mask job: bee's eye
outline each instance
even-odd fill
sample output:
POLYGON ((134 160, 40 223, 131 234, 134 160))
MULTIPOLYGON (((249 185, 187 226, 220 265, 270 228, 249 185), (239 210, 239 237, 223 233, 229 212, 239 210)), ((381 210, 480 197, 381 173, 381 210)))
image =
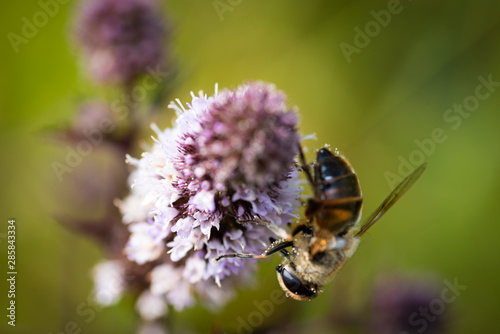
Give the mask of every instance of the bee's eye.
POLYGON ((275 269, 281 274, 283 282, 287 289, 291 292, 297 295, 302 296, 310 297, 315 295, 316 291, 305 286, 301 281, 288 271, 280 265, 275 269))

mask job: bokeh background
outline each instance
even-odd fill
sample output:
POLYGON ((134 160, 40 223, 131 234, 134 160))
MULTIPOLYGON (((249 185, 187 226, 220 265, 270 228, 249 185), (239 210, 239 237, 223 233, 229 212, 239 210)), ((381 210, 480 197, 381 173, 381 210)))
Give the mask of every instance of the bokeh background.
MULTIPOLYGON (((453 302, 445 305, 446 311, 428 323, 445 322, 448 333, 496 332, 494 321, 500 310, 500 295, 498 259, 500 228, 497 209, 500 198, 500 85, 492 86, 489 98, 480 100, 477 109, 451 123, 444 120, 447 110, 475 95, 481 77, 500 83, 500 2, 487 0, 419 1, 403 0, 387 25, 373 31, 368 44, 346 57, 341 45, 355 46, 356 27, 362 30, 375 18, 371 12, 387 9, 395 1, 221 1, 231 8, 219 15, 212 1, 170 1, 162 4, 171 28, 170 53, 178 71, 167 98, 188 101, 190 91, 203 90, 211 94, 216 81, 220 87, 234 87, 249 79, 274 82, 300 110, 302 134, 316 133, 317 141, 307 141, 310 160, 314 149, 327 143, 343 152, 357 171, 363 189, 366 215, 376 208, 393 186, 388 175, 397 175, 403 160, 415 165, 423 155, 429 167, 415 186, 366 236, 358 252, 320 297, 310 302, 287 301, 275 307, 254 332, 279 331, 280 324, 301 332, 365 333, 377 284, 394 276, 415 279, 432 277, 439 292, 447 287, 445 280, 467 286, 453 302), (434 129, 442 129, 441 142, 431 141, 434 129), (417 146, 416 141, 428 143, 427 152, 417 146)), ((113 96, 113 89, 104 89, 88 80, 70 34, 76 3, 64 4, 53 18, 15 52, 6 36, 10 32, 20 33, 24 16, 29 18, 41 9, 37 1, 5 2, 0 3, 0 69, 0 118, 1 266, 6 273, 7 219, 17 219, 17 327, 8 326, 4 314, 0 326, 1 333, 65 333, 65 323, 75 321, 83 333, 134 333, 139 320, 132 314, 133 298, 125 297, 119 305, 101 310, 89 324, 75 310, 87 300, 92 286, 89 269, 103 257, 102 251, 94 242, 59 225, 52 217, 58 203, 53 194, 58 184, 50 164, 65 152, 47 138, 47 129, 72 120, 78 99, 94 96, 113 96)), ((268 299, 278 287, 273 268, 281 261, 278 256, 262 262, 253 287, 240 290, 237 298, 217 314, 200 306, 168 316, 172 332, 244 332, 240 320, 248 322, 258 303, 268 299)), ((3 278, 0 282, 1 309, 7 308, 7 286, 3 278)), ((159 123, 168 127, 173 113, 162 105, 165 114, 159 123)), ((153 133, 145 129, 145 141, 153 133)))

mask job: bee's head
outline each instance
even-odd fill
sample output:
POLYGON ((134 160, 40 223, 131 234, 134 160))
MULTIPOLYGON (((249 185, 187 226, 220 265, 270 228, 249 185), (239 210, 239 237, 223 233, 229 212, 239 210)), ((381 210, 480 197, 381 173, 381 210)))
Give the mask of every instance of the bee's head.
POLYGON ((294 299, 302 301, 305 300, 309 300, 316 297, 318 294, 318 286, 314 284, 301 280, 294 269, 288 264, 283 265, 279 265, 276 269, 279 283, 288 296, 294 299))

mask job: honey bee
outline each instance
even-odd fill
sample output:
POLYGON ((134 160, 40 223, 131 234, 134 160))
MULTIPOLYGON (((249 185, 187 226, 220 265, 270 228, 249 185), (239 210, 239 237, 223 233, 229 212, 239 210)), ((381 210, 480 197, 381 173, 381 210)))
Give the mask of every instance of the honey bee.
POLYGON ((416 181, 421 175, 426 167, 425 163, 421 165, 398 185, 369 217, 358 231, 354 231, 356 225, 360 219, 363 199, 358 178, 348 161, 337 152, 333 153, 326 148, 320 149, 317 153, 316 163, 311 166, 306 163, 302 149, 299 147, 301 166, 313 191, 313 197, 308 199, 305 210, 305 219, 293 229, 290 233, 276 225, 260 221, 255 222, 264 224, 281 239, 275 241, 260 255, 236 253, 222 255, 214 260, 232 257, 261 259, 280 251, 284 256, 284 260, 276 269, 279 283, 287 296, 297 300, 309 300, 317 296, 325 284, 332 280, 334 276, 352 256, 357 248, 361 237, 416 181), (286 249, 291 247, 291 253, 286 249))

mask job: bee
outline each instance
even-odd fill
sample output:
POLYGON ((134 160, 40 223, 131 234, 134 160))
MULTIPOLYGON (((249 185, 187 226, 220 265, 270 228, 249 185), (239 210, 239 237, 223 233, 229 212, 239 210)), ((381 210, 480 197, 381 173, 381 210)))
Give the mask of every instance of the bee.
POLYGON ((301 168, 313 190, 313 197, 308 199, 305 210, 305 219, 294 228, 290 233, 278 226, 267 222, 255 221, 259 223, 263 223, 281 239, 274 241, 261 255, 238 253, 227 254, 217 257, 215 261, 232 257, 261 259, 278 252, 284 254, 284 261, 276 267, 278 281, 287 296, 300 301, 312 299, 320 293, 323 286, 333 279, 335 275, 352 256, 358 247, 361 237, 416 181, 421 175, 426 167, 426 162, 418 167, 397 186, 368 218, 359 230, 355 232, 355 227, 360 219, 363 199, 358 178, 348 161, 337 152, 333 153, 325 147, 317 152, 316 162, 312 166, 307 164, 302 150, 299 146, 299 153, 301 168), (292 248, 290 253, 286 248, 292 248))

